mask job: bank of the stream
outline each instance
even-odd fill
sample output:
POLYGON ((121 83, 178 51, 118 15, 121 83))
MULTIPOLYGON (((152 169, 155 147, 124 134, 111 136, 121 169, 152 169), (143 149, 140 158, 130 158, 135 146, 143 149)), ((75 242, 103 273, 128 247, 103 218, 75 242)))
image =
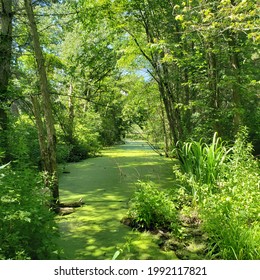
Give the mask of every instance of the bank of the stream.
POLYGON ((127 259, 177 259, 173 251, 164 251, 159 249, 159 236, 145 232, 141 233, 133 230, 120 222, 127 212, 128 202, 135 190, 135 183, 139 180, 152 181, 162 188, 170 187, 173 183, 172 166, 172 161, 156 154, 145 142, 136 141, 103 150, 101 157, 89 159, 79 163, 73 163, 66 166, 67 173, 60 175, 60 193, 62 202, 75 201, 82 199, 85 203, 84 207, 79 208, 73 213, 67 216, 62 216, 58 218, 61 236, 60 239, 60 245, 63 251, 62 259, 112 259, 115 252, 119 249, 123 251, 118 258, 127 259))

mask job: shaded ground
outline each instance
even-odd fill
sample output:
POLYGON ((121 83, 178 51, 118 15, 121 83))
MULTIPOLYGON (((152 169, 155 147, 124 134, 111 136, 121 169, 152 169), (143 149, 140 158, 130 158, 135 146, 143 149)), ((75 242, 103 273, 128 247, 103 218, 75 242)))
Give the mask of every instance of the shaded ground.
POLYGON ((62 202, 71 201, 76 201, 82 198, 86 204, 68 216, 59 217, 58 220, 61 233, 60 245, 63 249, 62 259, 112 259, 115 252, 119 249, 123 250, 119 257, 125 259, 177 259, 173 251, 164 251, 159 249, 159 236, 148 233, 142 233, 135 231, 119 222, 126 214, 128 206, 128 202, 132 195, 135 189, 135 183, 139 180, 152 181, 162 187, 169 187, 173 185, 172 167, 172 161, 159 156, 147 146, 144 142, 136 141, 115 147, 107 149, 103 152, 101 157, 91 159, 78 163, 69 164, 65 169, 71 173, 62 174, 60 178, 60 193, 62 202))

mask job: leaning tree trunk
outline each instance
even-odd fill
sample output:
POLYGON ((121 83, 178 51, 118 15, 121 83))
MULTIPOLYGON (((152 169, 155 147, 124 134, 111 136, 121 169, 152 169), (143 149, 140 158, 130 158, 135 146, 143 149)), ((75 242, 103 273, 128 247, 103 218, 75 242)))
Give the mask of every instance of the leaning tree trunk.
MULTIPOLYGON (((43 53, 41 47, 38 33, 32 6, 31 0, 24 0, 25 8, 28 19, 33 42, 34 49, 38 71, 43 107, 44 116, 46 128, 47 158, 42 160, 45 160, 45 170, 48 174, 51 179, 51 189, 53 198, 52 201, 52 206, 54 209, 58 209, 59 201, 59 192, 57 172, 56 151, 56 136, 52 109, 50 96, 48 86, 47 76, 43 53)), ((47 182, 48 187, 49 183, 47 182)))
POLYGON ((161 114, 160 114, 163 131, 164 137, 165 150, 164 148, 165 152, 165 156, 168 157, 169 157, 169 152, 170 142, 169 140, 167 127, 165 113, 163 105, 163 102, 161 96, 160 97, 160 108, 161 114))
MULTIPOLYGON (((38 96, 34 95, 35 96, 31 96, 31 99, 33 107, 33 111, 35 119, 38 135, 38 140, 40 149, 41 157, 40 167, 44 169, 42 170, 47 170, 49 165, 49 160, 47 148, 46 138, 46 134, 44 125, 41 114, 40 104, 38 98, 38 96)), ((46 182, 45 186, 49 187, 46 182)))
MULTIPOLYGON (((7 142, 6 133, 8 125, 8 119, 6 109, 5 107, 8 100, 8 91, 7 93, 9 79, 10 75, 10 69, 12 50, 12 19, 13 15, 12 10, 12 0, 1 0, 0 5, 1 3, 1 9, 0 11, 1 15, 0 20, 0 24, 1 28, 0 32, 0 125, 1 137, 0 146, 4 147, 4 148, 8 147, 7 142)), ((8 156, 9 155, 5 154, 5 160, 8 161, 8 156)))

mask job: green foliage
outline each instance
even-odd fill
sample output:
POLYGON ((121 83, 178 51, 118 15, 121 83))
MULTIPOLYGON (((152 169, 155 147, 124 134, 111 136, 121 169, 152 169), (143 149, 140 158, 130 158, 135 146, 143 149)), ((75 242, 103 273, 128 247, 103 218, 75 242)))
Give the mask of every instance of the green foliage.
POLYGON ((173 230, 176 229, 178 222, 177 212, 176 211, 175 206, 167 194, 157 189, 157 187, 151 183, 139 182, 138 187, 130 204, 131 205, 128 214, 128 216, 138 228, 151 230, 156 229, 169 229, 173 230))
MULTIPOLYGON (((84 113, 79 110, 80 114, 77 113, 72 125, 72 134, 68 136, 68 131, 66 130, 66 126, 63 121, 57 129, 58 134, 57 153, 57 160, 59 163, 72 162, 77 162, 88 158, 94 156, 98 154, 101 148, 100 134, 101 126, 101 120, 99 114, 94 112, 91 108, 89 111, 84 113)), ((62 111, 61 114, 64 114, 62 117, 66 119, 67 117, 62 111)))
POLYGON ((61 141, 59 141, 57 145, 57 163, 63 163, 63 164, 70 161, 70 156, 72 148, 72 146, 71 145, 61 141))
POLYGON ((126 238, 126 242, 123 245, 123 246, 118 247, 116 252, 114 254, 112 258, 112 260, 122 259, 127 260, 129 260, 131 256, 131 252, 132 242, 133 242, 132 238, 126 238))
POLYGON ((35 166, 39 166, 40 162, 40 152, 38 140, 37 131, 34 123, 26 115, 22 115, 17 119, 14 118, 12 124, 11 122, 10 128, 8 132, 9 152, 12 156, 12 160, 18 162, 16 163, 20 164, 35 166))
MULTIPOLYGON (((192 190, 193 202, 195 201, 203 222, 202 227, 207 232, 209 244, 208 258, 214 258, 228 259, 260 259, 260 236, 259 232, 260 212, 259 202, 260 198, 260 191, 259 169, 258 164, 252 155, 252 145, 247 142, 247 138, 248 132, 246 128, 241 128, 232 149, 228 150, 225 148, 223 142, 219 147, 221 148, 218 159, 223 159, 224 156, 226 162, 223 168, 218 168, 220 163, 224 163, 224 160, 217 160, 217 164, 215 165, 218 170, 217 176, 210 177, 218 180, 214 180, 204 181, 199 179, 209 172, 212 172, 212 164, 204 164, 202 171, 198 177, 194 176, 197 169, 193 169, 192 164, 197 164, 203 162, 204 158, 203 152, 196 154, 193 150, 189 150, 188 164, 181 168, 188 173, 184 174, 177 169, 175 171, 175 175, 181 186, 180 190, 183 190, 183 185, 187 189, 192 190), (202 155, 198 161, 194 155, 202 155), (227 151, 229 151, 228 158, 226 158, 227 151)), ((203 151, 200 145, 192 147, 192 142, 189 148, 203 151)), ((215 153, 219 149, 214 149, 215 153)), ((208 146, 205 146, 208 152, 208 146)), ((182 197, 186 197, 183 193, 182 197)), ((212 142, 217 144, 217 141, 212 142)))
POLYGON ((55 240, 57 236, 57 230, 53 214, 49 211, 48 206, 49 192, 44 190, 43 178, 37 173, 30 169, 17 170, 13 171, 10 167, 6 167, 0 170, 0 210, 1 214, 0 225, 0 259, 49 259, 56 249, 55 240))
POLYGON ((252 145, 247 143, 247 130, 241 129, 234 144, 232 157, 223 175, 223 179, 219 185, 219 191, 212 195, 205 194, 204 198, 204 202, 201 208, 204 228, 208 234, 212 245, 209 253, 213 258, 232 259, 260 259, 260 233, 259 229, 260 217, 260 209, 259 205, 260 197, 260 191, 259 168, 257 163, 252 156, 252 145))
POLYGON ((69 152, 69 155, 67 159, 67 162, 77 162, 86 159, 90 156, 89 154, 90 150, 88 149, 88 145, 83 143, 75 143, 71 148, 69 152))
POLYGON ((175 152, 177 154, 179 162, 179 166, 175 166, 173 170, 177 181, 181 187, 185 187, 192 197, 192 201, 193 205, 202 202, 206 194, 208 195, 217 191, 218 189, 217 185, 225 170, 232 148, 227 148, 226 143, 221 140, 221 138, 217 137, 217 133, 215 133, 211 144, 209 145, 200 140, 199 142, 195 141, 187 142, 182 144, 179 142, 175 152))
POLYGON ((183 172, 188 174, 197 182, 210 185, 214 184, 217 180, 222 171, 225 166, 225 162, 229 153, 230 153, 231 149, 227 149, 219 136, 218 138, 216 132, 213 137, 212 144, 208 145, 200 140, 199 142, 195 141, 188 142, 184 143, 178 143, 177 148, 177 153, 180 165, 183 172))
POLYGON ((70 162, 73 156, 78 157, 80 159, 84 159, 91 156, 94 156, 100 151, 101 147, 99 136, 99 132, 101 128, 101 120, 99 114, 94 112, 93 110, 90 110, 81 116, 83 117, 77 119, 75 125, 75 140, 72 146, 72 149, 70 155, 70 162))
MULTIPOLYGON (((259 154, 260 140, 259 81, 259 12, 259 7, 256 0, 240 1, 177 1, 172 5, 171 1, 117 0, 75 1, 51 1, 57 4, 34 4, 37 19, 45 61, 53 108, 56 112, 55 125, 59 129, 57 151, 58 162, 78 161, 97 154, 102 145, 111 145, 121 140, 131 125, 138 124, 153 143, 160 143, 165 140, 165 151, 181 140, 177 146, 181 170, 175 169, 176 178, 182 187, 177 195, 183 203, 188 202, 190 193, 195 203, 208 210, 215 205, 212 217, 205 220, 214 233, 214 218, 221 220, 225 209, 230 209, 232 220, 223 218, 223 223, 230 224, 225 236, 233 227, 238 235, 246 237, 244 229, 249 223, 253 234, 257 228, 253 223, 235 219, 235 212, 240 213, 236 200, 246 205, 245 197, 250 203, 249 210, 255 215, 254 209, 258 209, 248 196, 259 197, 254 187, 258 176, 254 160, 250 157, 251 147, 245 144, 245 134, 240 134, 235 144, 232 158, 230 149, 215 134, 210 145, 201 141, 182 142, 188 139, 204 139, 216 131, 226 140, 233 141, 240 124, 249 126, 249 136, 255 148, 255 155, 259 154), (182 191, 189 188, 187 197, 182 191), (221 202, 217 206, 214 199, 221 202)), ((13 44, 15 51, 10 59, 12 68, 8 90, 4 90, 1 107, 8 112, 8 119, 2 122, 7 126, 0 133, 0 160, 13 160, 13 166, 40 166, 40 152, 35 125, 33 121, 32 106, 29 96, 39 94, 39 83, 37 79, 35 61, 24 14, 16 12, 23 9, 23 1, 16 1, 12 8, 17 18, 13 25, 13 44)), ((137 201, 143 200, 146 210, 143 214, 140 209, 141 218, 137 216, 143 227, 155 226, 147 213, 156 216, 160 211, 152 206, 166 199, 162 194, 143 188, 137 195, 138 199, 132 205, 138 205, 137 201), (147 193, 151 194, 150 203, 147 193)), ((235 258, 242 258, 246 249, 240 251, 233 243, 232 250, 235 258)), ((225 247, 223 257, 231 256, 227 248, 218 243, 218 248, 225 247)), ((24 183, 28 181, 28 170, 24 170, 24 183)), ((26 209, 18 218, 26 221, 26 209)), ((23 251, 18 251, 16 256, 23 257, 23 251)), ((17 171, 9 176, 16 178, 17 171)), ((40 103, 40 112, 44 104, 40 103)), ((0 79, 5 80, 4 73, 0 79)), ((5 175, 1 180, 7 180, 5 175)))

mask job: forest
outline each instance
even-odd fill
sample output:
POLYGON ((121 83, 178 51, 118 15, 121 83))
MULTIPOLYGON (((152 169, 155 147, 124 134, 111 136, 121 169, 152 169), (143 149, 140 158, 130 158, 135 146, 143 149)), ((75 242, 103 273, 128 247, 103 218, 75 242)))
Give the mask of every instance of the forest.
POLYGON ((14 0, 0 0, 0 259, 32 260, 72 258, 81 259, 197 259, 252 260, 260 259, 260 101, 260 18, 260 6, 258 0, 14 0))

